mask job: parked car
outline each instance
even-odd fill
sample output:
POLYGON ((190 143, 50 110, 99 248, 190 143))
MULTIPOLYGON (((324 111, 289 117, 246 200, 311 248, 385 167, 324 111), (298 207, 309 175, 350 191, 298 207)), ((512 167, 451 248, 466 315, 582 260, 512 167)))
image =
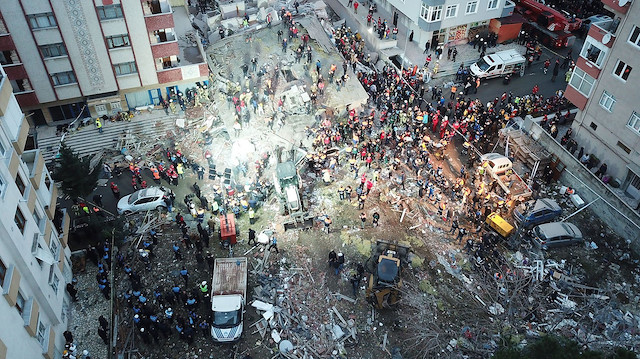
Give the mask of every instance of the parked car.
POLYGON ((135 192, 129 195, 123 197, 118 201, 117 210, 119 214, 126 214, 143 211, 166 208, 166 205, 163 198, 165 193, 160 187, 150 187, 135 192))
POLYGON ((548 222, 556 218, 562 214, 562 210, 555 200, 545 198, 529 201, 521 204, 514 209, 513 217, 517 225, 526 228, 530 228, 536 225, 548 222))
POLYGON ((583 237, 581 232, 574 224, 563 222, 553 222, 551 223, 542 224, 535 227, 532 232, 533 233, 532 240, 535 245, 541 249, 545 249, 561 247, 583 242, 583 237))

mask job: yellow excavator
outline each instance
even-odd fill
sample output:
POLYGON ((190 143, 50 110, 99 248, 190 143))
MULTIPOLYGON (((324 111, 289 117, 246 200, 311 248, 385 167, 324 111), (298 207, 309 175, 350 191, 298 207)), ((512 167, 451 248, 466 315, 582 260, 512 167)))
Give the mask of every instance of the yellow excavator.
POLYGON ((367 300, 377 309, 391 308, 395 306, 400 299, 400 289, 402 285, 401 271, 409 262, 408 258, 411 250, 410 246, 406 245, 382 240, 378 240, 370 258, 365 263, 365 269, 369 274, 369 278, 366 293, 367 300))

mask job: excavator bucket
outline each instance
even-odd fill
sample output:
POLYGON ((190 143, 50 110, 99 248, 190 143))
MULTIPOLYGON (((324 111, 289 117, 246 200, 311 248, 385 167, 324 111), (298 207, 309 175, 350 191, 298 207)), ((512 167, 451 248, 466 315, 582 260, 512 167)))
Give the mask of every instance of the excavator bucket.
POLYGON ((285 231, 291 229, 307 229, 313 227, 313 217, 311 216, 302 216, 300 217, 295 217, 288 221, 285 221, 283 224, 285 231))

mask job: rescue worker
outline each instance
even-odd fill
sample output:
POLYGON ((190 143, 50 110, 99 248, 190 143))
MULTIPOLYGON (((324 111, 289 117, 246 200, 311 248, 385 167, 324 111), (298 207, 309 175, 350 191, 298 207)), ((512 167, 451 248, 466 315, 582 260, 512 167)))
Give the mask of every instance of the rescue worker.
POLYGON ((155 166, 153 166, 149 169, 151 170, 154 181, 156 184, 160 184, 160 174, 158 170, 155 166))
POLYGON ((250 224, 254 224, 255 222, 255 212, 253 208, 249 208, 248 214, 249 216, 250 224))
POLYGON ((203 297, 203 300, 205 303, 209 296, 209 289, 208 285, 206 281, 202 281, 199 285, 200 292, 203 297))

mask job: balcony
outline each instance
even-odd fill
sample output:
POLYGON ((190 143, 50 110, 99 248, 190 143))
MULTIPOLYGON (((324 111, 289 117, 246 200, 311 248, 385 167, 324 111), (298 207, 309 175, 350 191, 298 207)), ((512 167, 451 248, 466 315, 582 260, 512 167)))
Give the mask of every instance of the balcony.
POLYGON ((149 33, 149 35, 153 57, 157 59, 162 58, 168 57, 174 55, 178 56, 180 52, 178 42, 175 33, 173 29, 161 29, 149 33))
POLYGON ((54 220, 59 237, 60 242, 65 249, 68 245, 68 239, 70 224, 70 217, 66 208, 60 209, 57 211, 54 220))
POLYGON ((156 44, 169 42, 176 41, 177 39, 175 32, 173 28, 167 28, 165 29, 161 29, 149 32, 149 38, 152 45, 156 44))
POLYGON ((616 39, 615 35, 619 26, 619 20, 604 20, 606 21, 596 22, 592 23, 589 28, 588 35, 604 45, 609 48, 611 48, 616 39))
POLYGON ((29 178, 33 187, 37 190, 40 185, 44 168, 44 160, 42 156, 40 149, 36 149, 32 150, 26 151, 22 154, 22 160, 26 165, 28 170, 29 178))
POLYGON ((606 9, 615 13, 626 14, 629 8, 632 1, 633 0, 602 0, 602 2, 605 8, 606 9))
POLYGON ((170 14, 172 11, 171 5, 165 0, 154 0, 150 1, 142 1, 143 12, 144 16, 151 16, 163 14, 170 14))
POLYGON ((184 66, 205 63, 204 49, 197 31, 193 29, 187 10, 183 7, 176 7, 174 10, 173 17, 175 24, 174 31, 178 39, 180 66, 184 66))
POLYGON ((45 206, 45 211, 50 219, 53 220, 55 217, 55 210, 57 202, 58 189, 56 185, 54 184, 53 183, 51 190, 51 198, 50 202, 48 206, 45 206))

